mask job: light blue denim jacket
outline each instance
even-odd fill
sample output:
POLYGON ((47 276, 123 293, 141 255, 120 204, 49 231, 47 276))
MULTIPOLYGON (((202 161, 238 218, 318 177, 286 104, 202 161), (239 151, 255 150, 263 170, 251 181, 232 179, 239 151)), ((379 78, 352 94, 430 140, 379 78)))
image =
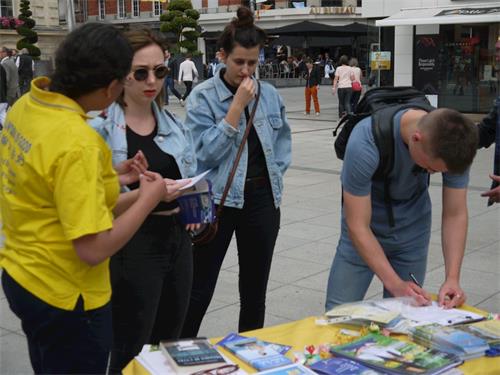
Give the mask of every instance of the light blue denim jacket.
MULTIPOLYGON (((212 78, 207 80, 195 87, 188 98, 185 125, 192 131, 198 162, 198 173, 208 169, 212 169, 207 178, 212 181, 215 201, 219 203, 229 174, 246 127, 246 119, 244 111, 240 117, 238 130, 234 128, 224 119, 233 100, 233 95, 225 85, 218 73, 212 78)), ((269 177, 271 184, 275 207, 279 207, 281 202, 283 187, 283 176, 291 162, 291 131, 286 117, 284 104, 282 98, 273 86, 265 82, 261 82, 261 94, 259 104, 253 122, 264 153, 269 177)), ((246 144, 240 161, 233 182, 224 206, 242 208, 244 203, 244 188, 247 170, 248 158, 248 147, 246 144)), ((253 99, 248 106, 250 113, 254 104, 253 99)))
MULTIPOLYGON (((153 101, 152 105, 158 128, 157 134, 154 139, 159 148, 175 158, 180 172, 183 178, 191 177, 195 175, 197 162, 194 152, 194 146, 191 133, 174 115, 170 116, 158 108, 157 104, 153 101)), ((128 155, 128 148, 126 136, 126 123, 123 110, 118 103, 114 103, 105 110, 103 114, 89 121, 90 125, 97 130, 108 144, 112 151, 113 165, 116 165, 126 160, 128 155)))

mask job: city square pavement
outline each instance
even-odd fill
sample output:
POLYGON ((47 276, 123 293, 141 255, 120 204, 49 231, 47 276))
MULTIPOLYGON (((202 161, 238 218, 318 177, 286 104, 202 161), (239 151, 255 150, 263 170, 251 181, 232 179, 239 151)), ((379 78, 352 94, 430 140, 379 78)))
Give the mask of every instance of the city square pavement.
MULTIPOLYGON (((281 230, 277 241, 268 290, 267 300, 266 327, 324 313, 326 285, 340 230, 341 187, 339 181, 341 161, 336 158, 333 151, 332 129, 337 121, 337 98, 331 95, 330 86, 322 86, 319 93, 321 108, 321 116, 304 116, 303 88, 287 88, 279 90, 285 101, 289 122, 292 130, 293 152, 292 164, 285 177, 285 189, 281 213, 281 230)), ((469 213, 469 228, 466 251, 461 274, 461 283, 468 296, 467 303, 489 311, 500 312, 500 205, 486 207, 486 200, 479 195, 490 187, 488 175, 492 166, 493 150, 489 149, 479 151, 472 168, 468 195, 469 213)), ((238 284, 238 264, 234 240, 228 251, 219 279, 215 294, 201 328, 200 335, 211 337, 220 336, 237 329, 239 307, 238 284)), ((32 372, 29 363, 26 341, 17 318, 11 313, 4 295, 0 290, 0 374, 26 374, 32 372)), ((431 241, 428 260, 427 274, 424 287, 435 294, 444 278, 444 263, 441 251, 440 224, 442 180, 439 174, 431 177, 430 191, 434 208, 431 241)), ((382 297, 382 284, 375 278, 366 297, 377 298, 382 297)), ((184 110, 174 97, 169 108, 184 119, 184 110)))

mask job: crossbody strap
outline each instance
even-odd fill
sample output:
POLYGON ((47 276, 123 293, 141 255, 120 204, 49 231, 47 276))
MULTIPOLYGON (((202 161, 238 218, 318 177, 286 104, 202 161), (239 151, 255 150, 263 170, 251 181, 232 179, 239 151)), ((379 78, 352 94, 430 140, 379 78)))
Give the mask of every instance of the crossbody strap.
POLYGON ((253 125, 253 121, 259 101, 260 97, 260 92, 261 90, 259 81, 257 81, 257 93, 254 104, 247 123, 245 131, 238 149, 238 151, 231 170, 228 177, 221 199, 216 214, 216 221, 220 217, 223 207, 231 186, 245 145, 251 129, 253 125))

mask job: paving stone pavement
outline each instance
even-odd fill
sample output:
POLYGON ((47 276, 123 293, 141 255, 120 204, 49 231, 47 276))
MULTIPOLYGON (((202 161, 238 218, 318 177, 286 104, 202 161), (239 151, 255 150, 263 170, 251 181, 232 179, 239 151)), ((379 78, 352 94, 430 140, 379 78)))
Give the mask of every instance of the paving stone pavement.
MULTIPOLYGON (((328 273, 334 255, 340 229, 341 190, 339 180, 342 162, 334 157, 332 131, 337 121, 337 98, 331 95, 330 86, 322 86, 319 93, 321 108, 321 116, 303 116, 304 106, 303 88, 287 88, 279 89, 287 108, 287 114, 293 133, 293 162, 285 177, 285 189, 282 207, 282 223, 271 271, 267 300, 266 326, 283 323, 309 316, 322 314, 328 273)), ((492 166, 493 152, 491 148, 479 151, 471 171, 468 201, 470 218, 466 252, 462 268, 461 283, 468 296, 468 303, 488 311, 500 312, 500 204, 487 208, 485 199, 480 197, 480 192, 487 190, 490 184, 488 174, 492 166)), ((238 264, 234 240, 224 262, 214 297, 201 327, 200 336, 220 336, 237 329, 239 303, 237 286, 238 264)), ((11 312, 0 289, 0 374, 28 374, 32 372, 29 362, 26 341, 17 318, 11 312)), ((429 252, 427 276, 424 287, 432 292, 437 292, 444 275, 444 265, 440 243, 441 178, 437 175, 432 177, 430 191, 434 208, 431 243, 429 252)), ((367 294, 367 298, 382 297, 382 284, 375 278, 367 294)), ((184 119, 184 109, 172 98, 170 109, 184 119)))

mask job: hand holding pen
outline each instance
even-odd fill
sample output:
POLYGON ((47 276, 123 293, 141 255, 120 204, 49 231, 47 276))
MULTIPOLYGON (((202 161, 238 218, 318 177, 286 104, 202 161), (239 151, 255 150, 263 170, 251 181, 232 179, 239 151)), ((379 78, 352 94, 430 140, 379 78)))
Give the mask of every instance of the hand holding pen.
POLYGON ((430 294, 425 291, 416 281, 415 276, 413 281, 407 281, 401 280, 396 285, 391 288, 387 288, 391 293, 395 297, 411 297, 414 301, 417 306, 425 306, 431 304, 431 298, 430 294))

